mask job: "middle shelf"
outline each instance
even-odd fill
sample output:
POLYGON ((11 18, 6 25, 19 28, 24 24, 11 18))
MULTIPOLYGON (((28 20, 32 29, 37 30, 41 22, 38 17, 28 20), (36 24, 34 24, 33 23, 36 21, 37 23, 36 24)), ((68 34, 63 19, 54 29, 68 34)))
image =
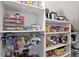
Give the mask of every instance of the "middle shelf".
POLYGON ((11 32, 18 32, 16 33, 22 32, 26 32, 24 33, 29 32, 44 32, 44 30, 16 30, 14 31, 0 31, 0 33, 4 33, 11 32))
POLYGON ((45 34, 60 34, 69 33, 71 32, 48 32, 45 34))
POLYGON ((71 43, 66 43, 68 44, 59 44, 49 47, 45 48, 45 52, 46 51, 52 50, 58 48, 62 46, 65 46, 71 43))

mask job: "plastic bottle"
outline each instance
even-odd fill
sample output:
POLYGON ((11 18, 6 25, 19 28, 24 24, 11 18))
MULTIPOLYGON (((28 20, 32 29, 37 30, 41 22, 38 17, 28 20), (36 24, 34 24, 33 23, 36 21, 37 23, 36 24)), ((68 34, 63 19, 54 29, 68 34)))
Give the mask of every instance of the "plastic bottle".
POLYGON ((20 20, 19 19, 20 17, 20 13, 18 12, 16 12, 16 19, 20 20))

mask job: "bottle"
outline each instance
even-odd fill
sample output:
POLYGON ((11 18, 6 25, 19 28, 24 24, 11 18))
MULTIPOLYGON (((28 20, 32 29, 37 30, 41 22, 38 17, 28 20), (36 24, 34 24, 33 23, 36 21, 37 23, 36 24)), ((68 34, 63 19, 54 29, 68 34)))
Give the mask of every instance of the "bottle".
POLYGON ((57 13, 55 12, 51 12, 50 15, 50 19, 55 19, 57 15, 57 13))
POLYGON ((20 13, 18 12, 16 12, 16 18, 18 21, 20 17, 20 13))
POLYGON ((46 7, 45 12, 46 16, 45 14, 46 18, 50 19, 49 18, 51 17, 48 16, 50 16, 49 12, 49 8, 48 10, 46 7))
POLYGON ((57 36, 56 41, 56 43, 59 44, 59 38, 57 36))
POLYGON ((46 24, 46 32, 49 32, 50 30, 48 26, 48 24, 46 24))

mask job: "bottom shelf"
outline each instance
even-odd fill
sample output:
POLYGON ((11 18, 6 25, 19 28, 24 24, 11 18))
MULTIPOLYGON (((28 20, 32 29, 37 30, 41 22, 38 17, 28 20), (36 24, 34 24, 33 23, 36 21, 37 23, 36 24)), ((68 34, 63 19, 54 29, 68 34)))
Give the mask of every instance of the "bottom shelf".
POLYGON ((64 54, 63 55, 57 56, 56 55, 50 56, 48 57, 66 57, 72 53, 70 52, 64 54))
POLYGON ((58 48, 47 51, 46 52, 46 56, 49 57, 69 57, 71 53, 71 44, 69 44, 58 48))
POLYGON ((1 57, 5 57, 3 56, 8 57, 40 57, 41 56, 42 58, 43 54, 42 52, 43 50, 43 45, 42 47, 43 43, 44 42, 42 42, 44 38, 43 34, 44 35, 43 33, 3 33, 1 37, 3 46, 3 54, 5 54, 1 57), (38 37, 37 38, 37 36, 38 36, 38 37))

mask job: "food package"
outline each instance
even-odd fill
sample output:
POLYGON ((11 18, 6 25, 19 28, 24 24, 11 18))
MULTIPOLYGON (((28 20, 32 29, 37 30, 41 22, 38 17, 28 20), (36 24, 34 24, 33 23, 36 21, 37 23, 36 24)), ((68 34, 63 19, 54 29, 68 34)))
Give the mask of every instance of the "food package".
POLYGON ((54 51, 55 55, 59 56, 64 54, 65 53, 65 49, 63 48, 59 48, 61 49, 55 49, 54 51))

